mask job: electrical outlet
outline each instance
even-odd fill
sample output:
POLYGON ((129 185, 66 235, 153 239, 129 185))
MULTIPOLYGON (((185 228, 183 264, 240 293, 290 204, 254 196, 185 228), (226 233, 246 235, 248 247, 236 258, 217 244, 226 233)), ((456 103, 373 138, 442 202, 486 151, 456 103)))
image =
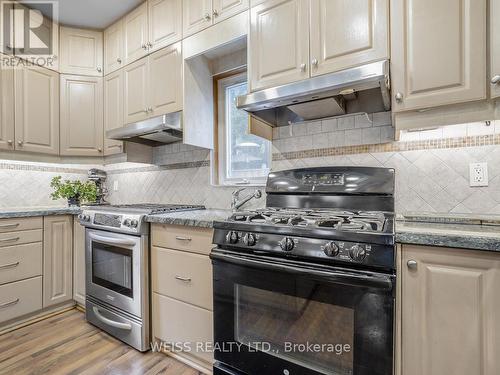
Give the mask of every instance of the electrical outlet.
POLYGON ((471 187, 475 187, 488 186, 488 168, 487 163, 471 163, 470 166, 470 185, 471 187))
POLYGON ((113 191, 117 192, 119 188, 119 185, 117 180, 116 179, 113 183, 113 191))

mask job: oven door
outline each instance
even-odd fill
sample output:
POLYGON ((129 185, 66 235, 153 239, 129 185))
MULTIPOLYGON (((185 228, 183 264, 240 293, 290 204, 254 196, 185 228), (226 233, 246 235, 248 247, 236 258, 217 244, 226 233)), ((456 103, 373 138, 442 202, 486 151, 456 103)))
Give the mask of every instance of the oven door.
POLYGON ((148 236, 135 236, 90 229, 86 229, 86 293, 94 298, 139 318, 143 317, 143 304, 147 302, 147 290, 146 268, 148 263, 147 252, 148 236))
POLYGON ((214 268, 214 322, 215 360, 221 362, 221 368, 228 366, 245 374, 334 375, 393 375, 393 363, 394 275, 314 265, 301 262, 239 254, 214 248, 211 255, 214 268))

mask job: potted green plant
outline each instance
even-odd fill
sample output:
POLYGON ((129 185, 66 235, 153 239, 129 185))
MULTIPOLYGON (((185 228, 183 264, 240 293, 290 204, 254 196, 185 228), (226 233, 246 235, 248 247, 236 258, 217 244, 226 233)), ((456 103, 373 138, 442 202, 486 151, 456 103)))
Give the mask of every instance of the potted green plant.
POLYGON ((63 199, 67 199, 69 206, 79 206, 81 202, 88 203, 92 203, 96 201, 97 195, 97 187, 93 181, 88 181, 84 182, 77 180, 68 180, 62 181, 62 176, 56 176, 51 181, 50 186, 55 190, 51 195, 52 200, 63 199))

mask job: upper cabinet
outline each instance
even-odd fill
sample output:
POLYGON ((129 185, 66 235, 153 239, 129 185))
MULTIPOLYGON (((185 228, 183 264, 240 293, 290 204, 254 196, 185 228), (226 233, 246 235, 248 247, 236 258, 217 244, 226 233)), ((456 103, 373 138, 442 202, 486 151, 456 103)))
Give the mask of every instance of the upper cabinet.
POLYGON ((148 0, 149 28, 149 47, 153 50, 157 50, 176 42, 180 41, 182 38, 182 0, 148 0))
POLYGON ((61 97, 60 101, 61 109, 61 136, 60 151, 61 155, 86 156, 101 156, 103 151, 103 107, 102 78, 98 77, 91 77, 68 75, 61 75, 61 97))
POLYGON ((309 78, 309 0, 270 0, 251 8, 249 51, 249 74, 250 86, 252 91, 309 78))
POLYGON ((486 0, 437 1, 429 0, 412 1, 408 0, 393 0, 391 12, 391 41, 393 111, 405 111, 485 99, 486 94, 486 0))
POLYGON ((124 54, 125 64, 128 64, 139 59, 148 53, 148 6, 147 2, 145 2, 125 16, 123 23, 124 37, 124 54))
POLYGON ((61 59, 60 64, 60 73, 93 76, 103 76, 103 33, 99 31, 80 29, 75 28, 61 27, 60 34, 61 59))
POLYGON ((311 74, 314 76, 345 69, 370 62, 388 58, 389 42, 389 0, 311 0, 311 33, 310 38, 311 62, 311 74))
MULTIPOLYGON (((0 149, 14 150, 15 131, 14 130, 15 125, 14 122, 14 71, 12 68, 4 67, 0 70, 0 91, 1 95, 0 100, 0 149)), ((1 58, 4 55, 0 55, 1 58)))
POLYGON ((123 142, 114 140, 106 138, 106 131, 121 127, 124 125, 123 118, 123 97, 124 93, 123 82, 123 70, 119 70, 104 77, 104 154, 105 156, 123 152, 123 142))
POLYGON ((119 20, 119 21, 107 28, 104 32, 104 74, 108 74, 113 72, 119 69, 123 66, 124 60, 124 47, 123 24, 123 20, 119 20))
POLYGON ((249 5, 249 0, 213 0, 213 8, 212 12, 214 19, 214 24, 222 21, 247 9, 248 9, 249 5))
POLYGON ((23 151, 52 154, 59 154, 59 74, 53 71, 41 67, 31 66, 25 66, 14 70, 15 94, 15 136, 16 140, 15 149, 23 151))
POLYGON ((124 109, 124 123, 127 124, 144 120, 148 118, 150 110, 148 106, 149 102, 149 91, 148 87, 149 79, 149 71, 148 58, 146 57, 126 66, 123 71, 124 95, 124 99, 123 103, 124 109))
POLYGON ((490 45, 491 67, 491 77, 490 81, 491 85, 491 97, 495 98, 500 97, 500 24, 498 20, 498 16, 500 13, 500 0, 490 0, 490 45))
POLYGON ((253 91, 289 83, 320 75, 329 73, 388 58, 389 42, 388 29, 389 0, 268 0, 266 1, 256 1, 251 9, 249 56, 249 66, 250 88, 253 91))

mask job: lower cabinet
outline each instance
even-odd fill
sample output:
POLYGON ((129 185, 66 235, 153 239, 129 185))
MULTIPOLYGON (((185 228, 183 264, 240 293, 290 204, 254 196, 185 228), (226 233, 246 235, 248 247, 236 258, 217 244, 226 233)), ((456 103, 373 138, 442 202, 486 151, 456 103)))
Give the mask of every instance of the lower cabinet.
POLYGON ((500 359, 498 355, 500 346, 500 282, 500 254, 492 252, 403 245, 401 257, 402 261, 401 272, 402 315, 401 328, 401 375, 440 375, 444 374, 463 375, 477 374, 490 375, 499 374, 500 359))
POLYGON ((42 307, 42 276, 32 278, 23 280, 8 284, 0 285, 0 323, 8 321, 17 317, 22 316, 41 309, 42 307))
POLYGON ((73 235, 73 299, 82 306, 85 306, 85 289, 86 285, 85 274, 85 228, 80 224, 78 220, 74 220, 73 235))
POLYGON ((43 308, 72 300, 73 296, 73 277, 72 273, 73 265, 73 216, 48 216, 44 218, 44 230, 43 285, 43 308))

